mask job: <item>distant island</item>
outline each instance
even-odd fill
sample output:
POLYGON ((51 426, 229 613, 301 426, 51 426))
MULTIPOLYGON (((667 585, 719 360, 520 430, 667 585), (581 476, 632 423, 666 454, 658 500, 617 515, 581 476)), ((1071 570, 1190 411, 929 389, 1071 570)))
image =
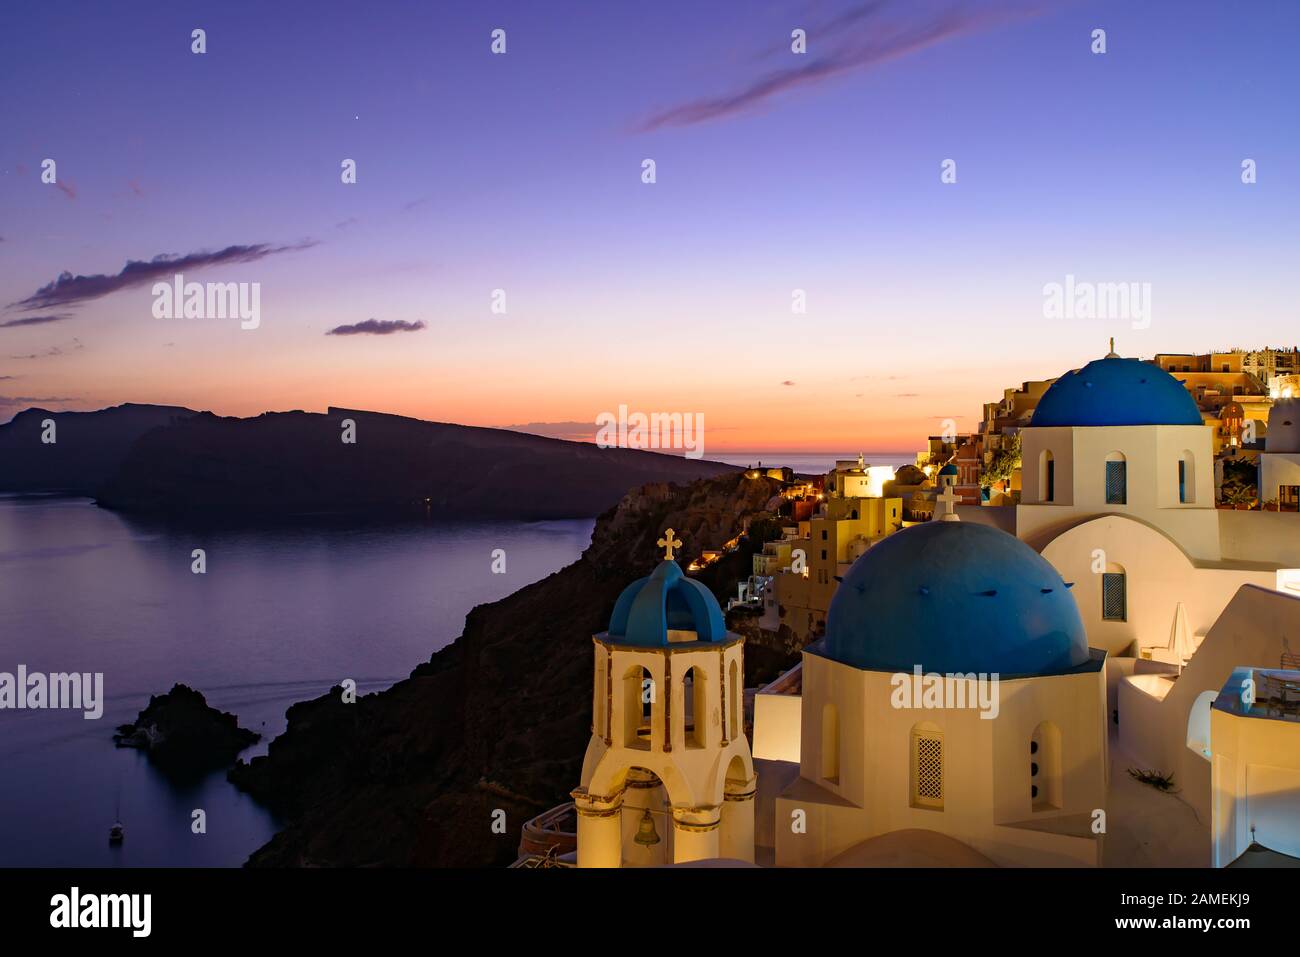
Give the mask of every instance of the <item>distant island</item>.
POLYGON ((506 430, 433 422, 382 413, 329 407, 327 413, 270 412, 251 418, 221 417, 180 407, 127 404, 94 412, 24 411, 0 428, 0 492, 79 494, 94 497, 102 507, 134 512, 265 517, 373 516, 524 520, 595 517, 618 502, 628 489, 654 482, 687 482, 737 470, 735 466, 655 452, 597 446, 506 430), (45 420, 54 422, 56 442, 42 442, 45 420))

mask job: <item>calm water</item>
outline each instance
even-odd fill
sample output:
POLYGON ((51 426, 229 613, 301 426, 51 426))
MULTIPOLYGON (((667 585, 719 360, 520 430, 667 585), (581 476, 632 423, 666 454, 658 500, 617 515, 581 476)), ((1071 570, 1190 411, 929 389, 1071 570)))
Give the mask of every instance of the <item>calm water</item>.
POLYGON ((344 678, 354 678, 364 693, 389 686, 460 634, 465 614, 476 604, 496 600, 574 561, 589 542, 593 522, 369 525, 231 529, 187 527, 122 517, 81 499, 0 498, 0 672, 104 672, 104 716, 86 721, 80 712, 0 710, 0 865, 239 865, 277 830, 272 816, 227 784, 221 772, 184 788, 168 782, 136 751, 115 748, 110 738, 116 725, 133 720, 149 698, 181 681, 201 691, 215 707, 238 714, 241 725, 263 733, 264 739, 243 757, 263 753, 270 738, 284 730, 284 710, 293 702, 317 696, 344 678), (107 845, 107 829, 117 816, 126 826, 126 842, 117 849, 107 845), (207 834, 191 833, 191 812, 198 807, 207 811, 207 834), (191 573, 191 551, 206 549, 207 575, 191 573), (506 552, 506 574, 491 574, 492 550, 506 552))

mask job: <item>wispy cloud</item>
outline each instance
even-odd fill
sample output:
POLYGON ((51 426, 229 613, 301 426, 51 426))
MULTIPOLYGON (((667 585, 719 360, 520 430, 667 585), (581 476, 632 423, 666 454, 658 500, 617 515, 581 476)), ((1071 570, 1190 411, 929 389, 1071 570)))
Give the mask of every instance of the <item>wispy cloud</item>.
POLYGON ((68 182, 55 180, 54 185, 63 192, 66 197, 70 200, 76 200, 78 194, 75 184, 68 182))
POLYGON ((16 319, 0 322, 0 328, 9 328, 38 325, 63 321, 75 317, 70 313, 63 313, 59 314, 49 314, 16 319))
POLYGON ((255 262, 276 254, 304 249, 317 245, 315 241, 308 240, 295 244, 275 246, 264 243, 248 245, 232 245, 217 251, 200 251, 181 256, 164 253, 148 261, 128 261, 118 274, 75 275, 67 271, 25 299, 10 304, 10 308, 26 311, 78 304, 101 298, 123 289, 146 284, 163 277, 169 277, 179 272, 196 270, 213 266, 255 262))
POLYGON ((400 320, 378 320, 373 318, 357 323, 337 326, 327 331, 326 335, 348 336, 353 335, 387 335, 400 332, 416 332, 426 328, 426 324, 422 321, 411 322, 400 320))
POLYGON ((792 387, 797 384, 792 380, 785 380, 780 384, 783 386, 792 387))
POLYGON ((825 48, 825 53, 791 54, 788 47, 780 48, 786 56, 798 62, 795 66, 774 70, 725 94, 697 99, 662 110, 636 126, 638 132, 648 132, 667 127, 692 125, 748 112, 766 101, 794 89, 816 86, 851 73, 863 71, 941 42, 1038 12, 1023 2, 988 0, 977 7, 970 0, 942 10, 920 10, 912 0, 893 2, 875 0, 844 11, 827 22, 808 30, 809 51, 825 48))
POLYGON ((78 351, 84 348, 84 344, 77 338, 73 338, 66 346, 60 345, 51 346, 42 352, 23 355, 9 355, 8 359, 19 360, 31 360, 55 357, 78 351))

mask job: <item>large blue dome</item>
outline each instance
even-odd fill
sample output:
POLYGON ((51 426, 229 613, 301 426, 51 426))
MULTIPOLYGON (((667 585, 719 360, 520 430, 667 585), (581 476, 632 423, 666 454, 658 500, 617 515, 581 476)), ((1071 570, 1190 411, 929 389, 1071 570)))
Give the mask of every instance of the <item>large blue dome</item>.
POLYGON ((1072 427, 1155 425, 1201 425, 1203 421, 1193 398, 1182 384, 1167 372, 1155 365, 1135 359, 1107 357, 1089 363, 1081 369, 1063 374, 1046 392, 1038 402, 1031 421, 1033 427, 1072 427))
POLYGON ((1086 635, 1076 603, 1054 567, 1019 539, 992 527, 973 523, 937 521, 905 529, 873 546, 851 566, 829 607, 824 656, 859 669, 910 672, 919 664, 926 673, 997 673, 1004 677, 1052 674, 1068 671, 1090 660, 1086 635))
POLYGON ((647 647, 660 647, 688 639, 688 633, 694 633, 696 642, 722 642, 726 636, 725 618, 717 601, 707 587, 685 576, 675 561, 663 561, 651 575, 637 580, 625 588, 616 602, 607 633, 610 640, 619 644, 647 647))

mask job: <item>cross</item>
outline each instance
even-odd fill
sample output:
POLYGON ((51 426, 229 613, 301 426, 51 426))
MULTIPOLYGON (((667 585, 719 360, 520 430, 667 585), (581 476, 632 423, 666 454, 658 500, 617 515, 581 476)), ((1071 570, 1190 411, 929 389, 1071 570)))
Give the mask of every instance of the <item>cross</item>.
POLYGON ((955 512, 955 506, 959 500, 951 486, 946 486, 943 492, 937 496, 936 502, 943 504, 943 508, 939 517, 941 521, 961 521, 955 512))
POLYGON ((672 561, 674 557, 673 553, 674 549, 680 548, 684 542, 674 538, 674 530, 670 528, 665 531, 665 536, 657 541, 658 546, 665 548, 665 560, 672 561))

